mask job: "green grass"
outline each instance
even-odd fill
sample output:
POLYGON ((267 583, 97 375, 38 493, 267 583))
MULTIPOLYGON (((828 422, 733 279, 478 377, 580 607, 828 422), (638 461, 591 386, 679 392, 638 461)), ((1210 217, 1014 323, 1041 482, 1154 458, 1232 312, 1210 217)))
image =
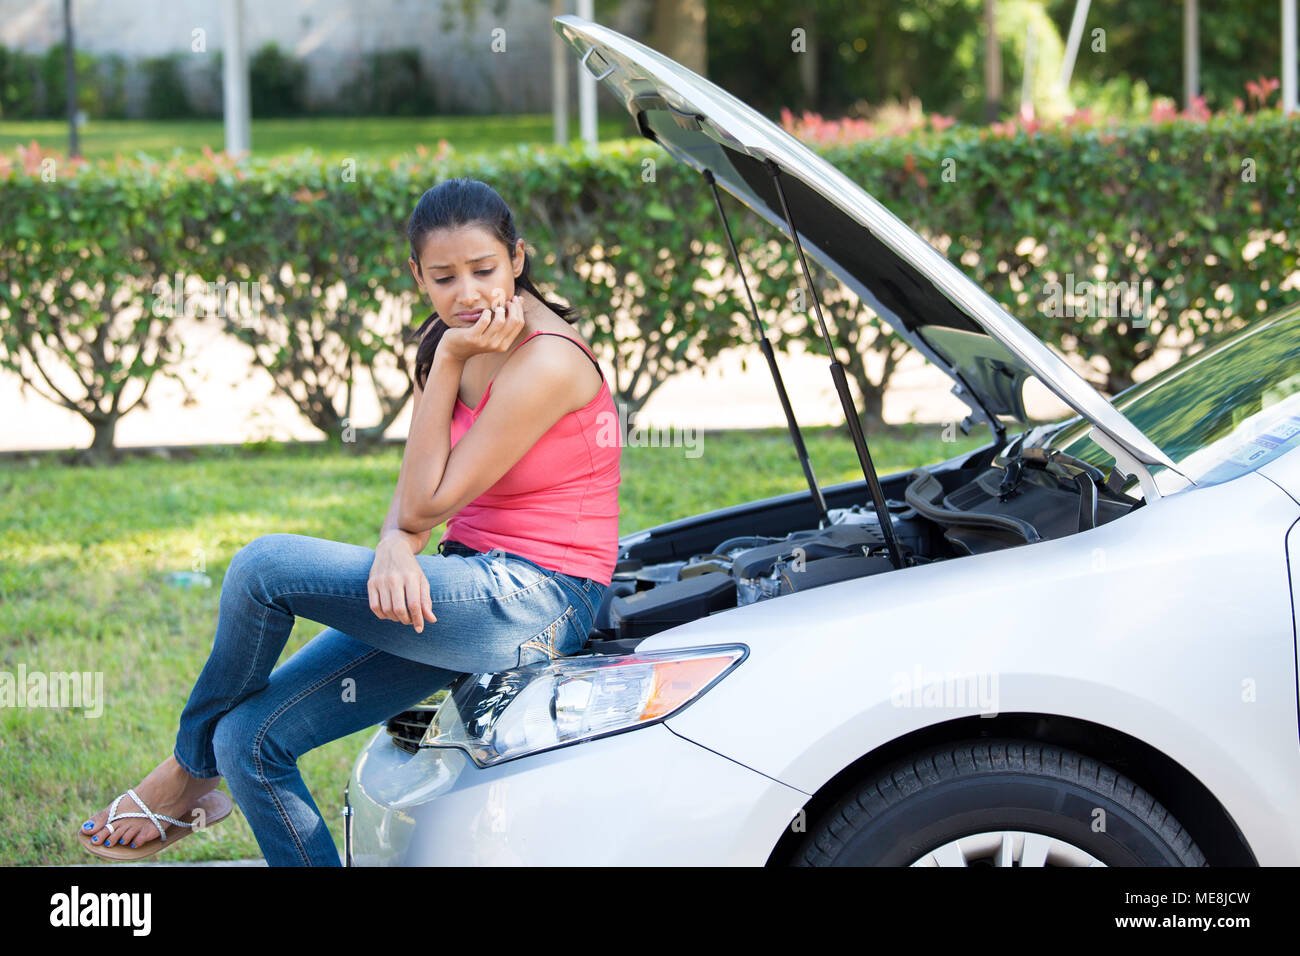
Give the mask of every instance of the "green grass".
MULTIPOLYGON (((146 774, 173 746, 177 718, 210 647, 223 573, 236 550, 259 534, 286 531, 373 546, 401 461, 398 447, 360 458, 306 445, 246 454, 234 449, 205 449, 194 461, 131 460, 111 468, 72 468, 41 460, 0 467, 0 671, 102 671, 106 703, 98 719, 72 709, 0 708, 0 773, 9 825, 0 830, 0 864, 53 864, 88 861, 74 839, 78 824, 146 774), (163 584, 166 572, 190 569, 200 559, 213 580, 211 590, 183 590, 163 584)), ((623 533, 726 505, 803 489, 802 475, 783 429, 703 434, 700 457, 686 458, 682 448, 624 448, 620 527, 623 533)), ((299 765, 337 840, 341 842, 340 796, 352 762, 373 727, 305 754, 299 765)), ((937 426, 871 441, 881 474, 946 459, 985 442, 980 436, 944 444, 937 426)), ((174 860, 219 860, 261 856, 246 822, 238 811, 209 834, 197 834, 167 853, 174 860)), ((844 432, 819 427, 806 433, 818 480, 828 485, 861 477, 852 447, 844 432)), ((285 658, 321 630, 321 624, 301 619, 295 624, 285 658)))
MULTIPOLYGON (((251 134, 254 155, 295 153, 309 148, 328 158, 394 155, 413 151, 418 143, 434 150, 443 138, 458 152, 469 153, 494 150, 518 144, 551 144, 552 122, 549 114, 418 117, 333 117, 254 119, 251 134)), ((221 119, 181 121, 91 120, 80 131, 80 151, 87 158, 144 153, 163 158, 178 150, 185 154, 199 154, 205 144, 217 152, 224 148, 224 133, 221 119)), ((46 151, 67 152, 67 122, 55 120, 0 122, 0 151, 10 151, 35 139, 46 151)), ((601 141, 636 135, 629 119, 603 119, 598 126, 601 141)), ((569 132, 576 137, 578 124, 571 119, 569 132)))

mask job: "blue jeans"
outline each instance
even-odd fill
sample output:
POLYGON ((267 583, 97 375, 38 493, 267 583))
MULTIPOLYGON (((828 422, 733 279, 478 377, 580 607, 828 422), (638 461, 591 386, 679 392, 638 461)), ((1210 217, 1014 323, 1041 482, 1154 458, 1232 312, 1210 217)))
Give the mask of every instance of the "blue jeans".
POLYGON ((329 741, 381 723, 447 685, 462 672, 487 673, 571 654, 584 646, 606 585, 542 567, 526 558, 496 549, 485 553, 449 544, 445 553, 415 555, 429 582, 435 624, 425 621, 422 634, 412 626, 376 617, 369 605, 368 578, 375 554, 371 548, 295 534, 277 533, 259 537, 237 551, 224 576, 213 648, 181 715, 174 753, 179 765, 194 777, 223 776, 250 825, 269 865, 341 865, 334 841, 295 764, 300 755, 329 741), (325 624, 325 629, 273 672, 298 616, 325 624))

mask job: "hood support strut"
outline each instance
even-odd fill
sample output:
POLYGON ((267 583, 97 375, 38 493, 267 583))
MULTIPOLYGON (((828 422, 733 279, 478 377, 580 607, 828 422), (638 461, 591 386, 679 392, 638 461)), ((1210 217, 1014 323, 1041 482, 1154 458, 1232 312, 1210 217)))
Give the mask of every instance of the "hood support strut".
POLYGON ((905 564, 893 528, 893 520, 871 458, 859 418, 849 390, 845 371, 838 358, 824 319, 820 303, 780 178, 780 165, 769 158, 764 161, 770 172, 811 297, 822 336, 831 360, 830 370, 868 487, 890 558, 895 569, 901 569, 905 564))
POLYGON ((825 528, 831 524, 825 499, 815 476, 801 431, 798 425, 763 322, 756 307, 741 258, 736 247, 712 172, 706 168, 701 172, 709 186, 734 260, 748 298, 753 328, 773 379, 799 461, 809 486, 811 497, 819 519, 819 527, 825 528))

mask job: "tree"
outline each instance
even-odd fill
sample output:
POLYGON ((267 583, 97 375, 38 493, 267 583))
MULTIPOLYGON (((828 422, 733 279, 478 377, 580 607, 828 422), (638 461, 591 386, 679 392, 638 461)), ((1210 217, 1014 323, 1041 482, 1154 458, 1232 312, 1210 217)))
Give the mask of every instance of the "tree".
POLYGON ((655 0, 651 17, 648 45, 702 76, 707 76, 707 13, 705 0, 655 0))

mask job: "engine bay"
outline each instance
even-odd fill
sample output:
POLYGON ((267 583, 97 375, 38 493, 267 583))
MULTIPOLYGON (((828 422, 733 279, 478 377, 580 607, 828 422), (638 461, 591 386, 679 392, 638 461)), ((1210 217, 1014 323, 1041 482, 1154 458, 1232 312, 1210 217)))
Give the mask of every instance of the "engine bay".
MULTIPOLYGON (((784 506, 767 515, 747 507, 711 523, 709 514, 642 533, 624 546, 610 586, 596 616, 592 640, 636 641, 687 621, 828 584, 897 570, 888 552, 879 516, 861 487, 845 487, 819 527, 801 527, 779 519, 801 513, 807 519, 807 494, 802 509, 791 507, 799 495, 777 500, 784 506), (718 524, 716 536, 709 538, 710 523, 718 524), (735 534, 741 527, 754 533, 735 534)), ((1124 476, 1114 471, 1108 476, 1088 464, 1050 450, 1019 448, 1019 439, 1001 452, 979 451, 957 467, 938 466, 897 475, 884 482, 888 512, 904 568, 1062 537, 1106 523, 1142 504, 1123 494, 1124 476)))

